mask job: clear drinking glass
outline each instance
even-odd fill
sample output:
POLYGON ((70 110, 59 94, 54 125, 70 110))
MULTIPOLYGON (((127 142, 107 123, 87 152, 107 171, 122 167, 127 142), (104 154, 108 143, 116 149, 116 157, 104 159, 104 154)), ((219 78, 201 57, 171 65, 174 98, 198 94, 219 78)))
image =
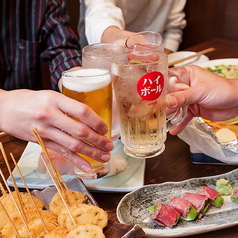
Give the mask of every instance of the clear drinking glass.
MULTIPOLYGON (((77 70, 69 70, 62 73, 62 92, 64 95, 83 103, 87 105, 92 109, 107 123, 109 130, 108 134, 106 136, 110 138, 111 137, 112 105, 112 92, 111 75, 109 70, 105 69, 79 69, 77 70)), ((79 155, 89 162, 93 170, 89 173, 86 173, 78 169, 76 172, 77 176, 83 179, 95 179, 103 177, 109 173, 110 167, 109 163, 102 163, 95 160, 84 155, 80 154, 80 150, 79 155)), ((75 118, 73 119, 80 120, 75 118)))
POLYGON ((169 83, 168 70, 168 57, 164 52, 154 51, 131 51, 116 55, 112 59, 112 80, 115 91, 117 104, 120 117, 121 139, 124 146, 125 153, 136 158, 148 158, 153 157, 162 153, 165 147, 164 143, 166 139, 167 131, 179 124, 186 114, 186 108, 177 110, 176 112, 170 111, 168 116, 166 108, 166 94, 176 88, 173 83, 177 80, 172 80, 169 83))
MULTIPOLYGON (((109 43, 95 43, 97 44, 92 44, 84 47, 82 51, 82 64, 83 68, 105 68, 109 70, 111 69, 111 57, 115 55, 121 53, 125 51, 125 47, 120 46, 120 45, 109 43)), ((112 119, 112 128, 111 139, 114 140, 118 139, 120 136, 120 132, 119 117, 115 99, 114 90, 113 91, 113 98, 112 119)))
POLYGON ((128 49, 138 51, 145 50, 149 50, 164 51, 163 38, 159 33, 151 31, 142 31, 144 32, 139 32, 131 36, 126 40, 125 44, 128 49))

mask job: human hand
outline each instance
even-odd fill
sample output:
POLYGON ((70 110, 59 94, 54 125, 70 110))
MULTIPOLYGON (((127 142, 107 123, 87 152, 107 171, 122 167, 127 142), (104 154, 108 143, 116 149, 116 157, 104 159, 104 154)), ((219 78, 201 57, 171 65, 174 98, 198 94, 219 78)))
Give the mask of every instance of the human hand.
POLYGON ((189 80, 189 87, 182 84, 178 85, 182 91, 170 93, 167 97, 167 107, 173 109, 181 107, 188 105, 188 111, 186 116, 182 122, 174 129, 169 132, 174 135, 175 135, 181 132, 193 117, 202 117, 209 120, 218 121, 222 121, 230 119, 238 115, 238 84, 237 79, 226 79, 206 70, 194 65, 186 66, 184 67, 187 69, 189 80))
POLYGON ((49 90, 37 91, 23 89, 8 91, 0 90, 0 106, 1 110, 0 119, 0 130, 19 138, 28 141, 36 142, 36 139, 31 131, 36 127, 46 147, 55 151, 72 162, 77 167, 86 172, 91 171, 89 163, 75 153, 79 152, 87 156, 92 157, 101 162, 108 162, 110 158, 110 152, 113 148, 113 144, 109 139, 104 136, 108 130, 107 126, 97 114, 87 106, 54 91, 49 90), (70 115, 79 119, 85 123, 81 123, 69 117, 70 115))

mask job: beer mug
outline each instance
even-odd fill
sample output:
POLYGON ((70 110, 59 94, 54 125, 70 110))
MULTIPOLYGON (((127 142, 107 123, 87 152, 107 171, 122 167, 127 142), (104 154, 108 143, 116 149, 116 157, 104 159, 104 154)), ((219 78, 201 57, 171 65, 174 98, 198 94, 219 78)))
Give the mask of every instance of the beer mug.
MULTIPOLYGON (((75 70, 69 70, 62 73, 62 92, 64 95, 76 100, 89 106, 93 110, 105 121, 108 126, 109 130, 108 134, 106 136, 110 138, 111 137, 112 103, 112 96, 111 75, 109 70, 105 69, 79 69, 75 70)), ((76 172, 77 176, 83 179, 95 179, 103 177, 109 173, 110 167, 109 162, 103 163, 97 161, 84 155, 80 154, 79 150, 79 155, 90 163, 92 170, 90 173, 86 173, 78 169, 76 172)), ((75 118, 73 119, 80 120, 75 118)))
POLYGON ((165 147, 164 143, 166 139, 167 132, 180 123, 186 114, 186 108, 182 108, 174 112, 166 109, 166 93, 176 90, 176 80, 174 80, 175 73, 171 79, 171 83, 168 74, 168 57, 164 52, 156 51, 131 51, 116 55, 112 59, 112 80, 115 91, 117 104, 120 117, 121 139, 124 146, 125 153, 136 158, 147 158, 154 157, 160 154, 164 151, 165 147))
POLYGON ((125 44, 128 49, 136 51, 149 50, 164 51, 163 38, 159 33, 151 31, 142 31, 144 32, 139 32, 131 36, 126 40, 125 44))
MULTIPOLYGON (((96 43, 84 47, 82 50, 82 67, 85 68, 106 68, 110 70, 111 68, 111 57, 117 54, 121 53, 125 51, 125 48, 117 44, 109 43, 96 43)), ((115 99, 114 90, 113 89, 113 93, 112 122, 112 128, 111 139, 114 140, 118 139, 120 136, 120 132, 119 117, 115 99)))

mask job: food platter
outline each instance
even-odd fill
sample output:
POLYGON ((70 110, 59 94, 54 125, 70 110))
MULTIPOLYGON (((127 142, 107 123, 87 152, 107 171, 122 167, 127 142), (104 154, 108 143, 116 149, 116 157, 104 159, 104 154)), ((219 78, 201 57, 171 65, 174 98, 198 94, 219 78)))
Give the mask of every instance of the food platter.
POLYGON ((204 186, 208 186, 215 189, 215 184, 218 179, 224 178, 230 181, 230 183, 234 189, 238 188, 238 169, 237 169, 227 173, 220 175, 198 178, 194 178, 179 182, 169 182, 157 184, 146 185, 124 196, 119 203, 117 209, 117 217, 120 222, 126 224, 140 224, 148 237, 178 237, 204 233, 237 225, 238 221, 237 217, 238 211, 238 203, 231 202, 229 196, 223 196, 225 201, 221 208, 210 207, 206 215, 200 220, 186 222, 188 221, 181 221, 173 228, 163 227, 150 222, 148 218, 150 214, 148 207, 154 205, 157 200, 166 204, 175 196, 181 197, 186 192, 190 192, 195 193, 204 186))
POLYGON ((197 65, 204 68, 207 67, 215 68, 215 66, 220 65, 238 65, 238 58, 229 58, 225 59, 219 59, 206 61, 200 62, 194 62, 193 64, 197 65))
MULTIPOLYGON (((114 142, 114 150, 112 151, 112 155, 120 154, 127 159, 128 165, 127 169, 113 176, 108 177, 94 180, 83 180, 85 184, 90 191, 123 192, 128 192, 136 189, 144 185, 144 180, 145 160, 141 160, 130 157, 125 154, 123 150, 123 145, 119 139, 114 142)), ((38 161, 41 151, 41 147, 35 143, 29 142, 26 147, 18 163, 18 165, 23 175, 28 187, 32 189, 41 189, 54 184, 52 180, 43 173, 39 173, 38 168, 38 161)), ((13 175, 16 181, 18 187, 25 187, 23 182, 20 177, 16 169, 13 170, 13 175)), ((66 181, 73 178, 75 175, 62 175, 63 179, 66 181)), ((10 177, 6 180, 10 186, 13 186, 13 183, 10 177)))

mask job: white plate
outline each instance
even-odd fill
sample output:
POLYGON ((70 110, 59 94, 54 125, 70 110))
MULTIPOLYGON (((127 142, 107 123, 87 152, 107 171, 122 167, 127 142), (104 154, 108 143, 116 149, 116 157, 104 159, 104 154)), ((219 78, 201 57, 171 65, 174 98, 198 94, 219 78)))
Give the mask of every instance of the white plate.
POLYGON ((157 200, 166 204, 175 196, 181 197, 186 192, 190 192, 195 193, 204 186, 208 186, 215 189, 215 184, 218 179, 223 178, 229 180, 233 188, 234 189, 238 188, 238 168, 228 173, 220 175, 200 178, 195 178, 179 182, 169 182, 158 184, 146 185, 124 196, 117 206, 117 218, 121 223, 130 224, 140 224, 148 237, 179 237, 203 233, 238 225, 238 203, 231 202, 229 196, 223 196, 224 200, 224 205, 220 208, 216 208, 211 206, 206 214, 202 219, 194 221, 179 221, 177 225, 173 228, 165 227, 161 227, 148 219, 150 213, 147 208, 154 205, 157 200), (143 222, 147 219, 147 223, 143 222))
MULTIPOLYGON (((177 51, 179 52, 175 52, 168 55, 168 59, 169 63, 186 57, 196 54, 196 52, 188 51, 177 51)), ((209 58, 207 57, 208 56, 202 55, 184 61, 180 63, 173 65, 176 66, 184 66, 190 64, 194 64, 202 62, 209 61, 209 58)))
POLYGON ((238 59, 236 58, 229 58, 225 59, 222 59, 212 60, 204 62, 199 62, 193 63, 201 67, 212 67, 210 68, 215 69, 215 66, 220 65, 238 65, 238 59))
MULTIPOLYGON (((126 155, 123 150, 123 146, 120 140, 116 140, 114 143, 114 149, 111 154, 120 154, 126 158, 129 164, 127 169, 113 176, 108 177, 95 180, 82 180, 90 191, 99 191, 122 192, 129 192, 139 188, 144 185, 144 180, 145 160, 143 160, 132 158, 126 155)), ((20 169, 23 175, 28 187, 32 189, 41 189, 54 184, 50 178, 46 177, 46 175, 38 172, 38 159, 41 152, 41 147, 37 144, 29 142, 22 155, 18 163, 20 169)), ((14 169, 13 174, 16 181, 18 187, 25 187, 16 169, 14 169)), ((63 175, 62 178, 66 181, 74 177, 73 175, 63 175)), ((14 186, 10 177, 9 177, 7 181, 10 186, 14 186)))

